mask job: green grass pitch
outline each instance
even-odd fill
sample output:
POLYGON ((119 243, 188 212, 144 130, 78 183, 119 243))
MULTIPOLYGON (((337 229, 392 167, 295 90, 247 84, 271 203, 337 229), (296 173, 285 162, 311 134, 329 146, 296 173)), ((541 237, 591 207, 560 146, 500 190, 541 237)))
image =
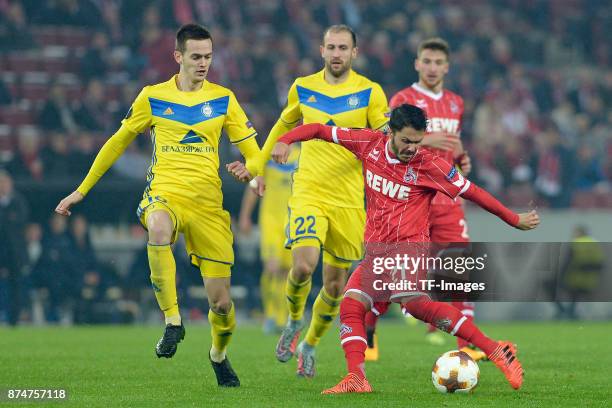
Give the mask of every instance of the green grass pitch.
POLYGON ((449 338, 446 346, 436 347, 426 344, 423 338, 424 326, 411 327, 401 322, 384 321, 379 327, 381 352, 380 361, 367 364, 367 373, 375 392, 369 395, 320 396, 320 391, 335 384, 345 373, 345 363, 335 327, 323 340, 317 352, 317 375, 312 381, 295 377, 295 359, 284 365, 276 361, 273 352, 277 336, 262 335, 259 327, 239 324, 228 355, 243 384, 240 389, 218 389, 207 358, 210 339, 208 327, 203 325, 187 325, 187 333, 174 358, 169 360, 155 358, 154 346, 162 331, 162 327, 116 326, 66 328, 0 328, 0 389, 13 388, 66 388, 69 394, 68 402, 9 403, 3 395, 0 405, 12 406, 105 407, 337 407, 348 408, 366 406, 381 408, 414 406, 449 407, 514 407, 611 406, 612 323, 585 322, 567 323, 498 323, 481 325, 491 337, 513 340, 517 344, 526 374, 523 388, 517 392, 512 390, 500 372, 490 363, 481 363, 480 383, 472 395, 440 395, 431 384, 431 368, 438 355, 455 347, 454 339, 449 338))

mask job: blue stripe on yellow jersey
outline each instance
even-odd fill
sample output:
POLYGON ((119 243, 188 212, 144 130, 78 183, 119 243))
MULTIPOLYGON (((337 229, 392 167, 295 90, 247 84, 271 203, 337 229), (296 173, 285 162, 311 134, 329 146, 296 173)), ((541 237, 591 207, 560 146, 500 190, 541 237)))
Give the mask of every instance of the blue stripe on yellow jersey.
MULTIPOLYGON (((306 124, 312 123, 328 124, 343 127, 381 129, 388 123, 388 110, 387 99, 380 85, 351 70, 346 81, 340 84, 330 84, 324 80, 324 70, 310 76, 297 78, 289 90, 287 105, 281 115, 279 121, 285 129, 295 126, 300 119, 306 124)), ((344 208, 363 208, 363 178, 361 164, 352 153, 338 145, 313 140, 302 143, 299 164, 293 179, 293 197, 314 200, 344 208)), ((271 140, 279 136, 271 134, 271 140)))
POLYGON ((296 86, 298 96, 300 103, 323 112, 330 115, 334 115, 345 112, 367 107, 369 104, 370 96, 372 89, 370 88, 351 94, 335 97, 331 97, 316 91, 300 86, 296 86))
POLYGON ((223 97, 208 101, 192 106, 188 106, 177 103, 173 103, 165 100, 161 100, 149 97, 152 115, 170 120, 175 121, 189 125, 193 125, 200 122, 216 118, 227 114, 229 102, 229 95, 223 97))
POLYGON ((174 76, 169 81, 145 87, 135 100, 127 117, 121 123, 134 133, 141 133, 147 128, 151 128, 153 151, 152 162, 147 175, 147 186, 145 192, 145 197, 152 193, 165 192, 205 207, 222 207, 221 181, 218 173, 219 165, 218 149, 222 130, 226 132, 231 142, 235 144, 256 136, 256 132, 231 91, 221 86, 205 81, 200 90, 191 92, 182 92, 177 87, 174 76))

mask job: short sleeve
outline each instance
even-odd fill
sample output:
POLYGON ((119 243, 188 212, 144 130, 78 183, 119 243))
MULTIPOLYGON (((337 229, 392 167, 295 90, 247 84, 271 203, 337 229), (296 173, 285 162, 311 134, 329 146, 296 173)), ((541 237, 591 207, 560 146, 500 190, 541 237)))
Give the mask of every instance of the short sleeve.
POLYGON ((465 192, 470 187, 470 181, 464 177, 457 168, 438 156, 434 156, 430 163, 429 170, 426 174, 425 184, 434 189, 443 193, 451 198, 455 198, 465 192))
POLYGON ((256 136, 257 133, 252 124, 239 104, 234 94, 230 93, 229 97, 228 108, 226 115, 224 126, 223 126, 231 142, 235 144, 256 136))
POLYGON ((137 134, 141 133, 146 129, 151 126, 152 116, 150 103, 148 97, 148 87, 144 87, 140 93, 136 98, 121 123, 131 131, 137 134))

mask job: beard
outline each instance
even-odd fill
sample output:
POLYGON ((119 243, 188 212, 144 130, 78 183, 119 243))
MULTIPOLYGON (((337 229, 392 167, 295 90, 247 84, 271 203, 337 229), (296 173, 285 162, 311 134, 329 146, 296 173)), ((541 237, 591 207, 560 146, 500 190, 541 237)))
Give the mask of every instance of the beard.
POLYGON ((327 71, 331 73, 334 77, 338 78, 345 74, 351 68, 352 60, 349 60, 341 66, 338 70, 334 70, 334 69, 331 63, 326 63, 326 65, 327 71))
POLYGON ((393 137, 392 137, 390 141, 390 146, 391 150, 397 158, 399 160, 403 163, 409 162, 415 155, 416 151, 413 153, 408 153, 402 154, 399 150, 395 143, 395 141, 393 137))

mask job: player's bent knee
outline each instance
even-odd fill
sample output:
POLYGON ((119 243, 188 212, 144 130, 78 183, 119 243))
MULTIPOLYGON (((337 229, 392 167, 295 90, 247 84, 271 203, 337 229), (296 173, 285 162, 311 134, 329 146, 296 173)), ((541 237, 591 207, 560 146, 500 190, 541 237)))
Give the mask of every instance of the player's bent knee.
MULTIPOLYGON (((352 291, 347 291, 344 296, 345 299, 351 299, 360 302, 364 307, 368 309, 372 307, 371 300, 359 293, 352 291)), ((341 311, 343 308, 343 304, 345 304, 344 300, 341 304, 341 311)))
POLYGON ((326 293, 335 298, 339 297, 343 292, 345 285, 346 284, 345 279, 337 279, 332 281, 326 282, 324 282, 324 286, 326 293))
POLYGON ((228 296, 227 298, 217 299, 212 300, 214 299, 209 300, 210 306, 210 307, 215 313, 224 315, 229 313, 230 312, 232 307, 232 302, 231 300, 228 296))
POLYGON ((173 230, 173 224, 168 214, 163 211, 156 211, 149 215, 147 219, 147 226, 149 237, 149 243, 157 245, 163 245, 171 243, 173 230))
POLYGON ((316 268, 316 264, 313 264, 309 259, 296 258, 298 259, 294 259, 293 266, 293 270, 292 275, 300 281, 308 279, 313 273, 315 268, 316 268))

